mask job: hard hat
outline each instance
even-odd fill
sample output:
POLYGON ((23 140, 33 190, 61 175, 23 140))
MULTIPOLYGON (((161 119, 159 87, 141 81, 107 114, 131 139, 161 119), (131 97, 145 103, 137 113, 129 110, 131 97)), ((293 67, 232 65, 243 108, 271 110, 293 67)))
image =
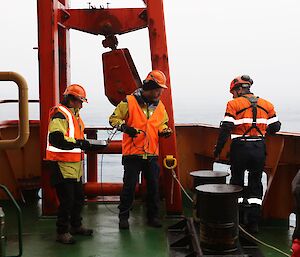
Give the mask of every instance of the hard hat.
POLYGON ((153 70, 150 72, 149 73, 144 81, 144 83, 149 81, 153 81, 162 88, 167 88, 166 83, 166 77, 164 73, 162 71, 158 70, 153 70))
POLYGON ((86 93, 84 89, 81 85, 75 84, 74 84, 67 86, 67 87, 64 92, 63 95, 72 95, 79 99, 80 100, 84 102, 87 102, 86 93))
POLYGON ((245 75, 244 75, 236 77, 231 83, 230 86, 230 93, 236 86, 245 84, 249 85, 249 87, 253 84, 253 80, 249 77, 251 76, 245 75))

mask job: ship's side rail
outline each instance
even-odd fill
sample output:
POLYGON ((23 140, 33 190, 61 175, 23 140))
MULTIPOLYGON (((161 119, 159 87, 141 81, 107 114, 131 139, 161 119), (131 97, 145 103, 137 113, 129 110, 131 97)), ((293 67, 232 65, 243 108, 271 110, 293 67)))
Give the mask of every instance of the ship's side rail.
MULTIPOLYGON (((263 202, 263 216, 267 219, 280 219, 287 220, 293 209, 293 200, 291 192, 291 181, 300 168, 300 133, 290 133, 282 132, 272 136, 267 136, 266 140, 267 148, 267 157, 265 171, 267 174, 267 187, 263 202)), ((214 161, 213 151, 218 135, 218 128, 214 126, 202 124, 177 124, 176 128, 178 149, 180 177, 184 187, 192 188, 192 179, 188 173, 192 171, 199 170, 212 169, 214 161)), ((227 142, 221 154, 219 162, 229 164, 229 150, 230 142, 227 142)))
MULTIPOLYGON (((293 203, 291 191, 291 182, 297 172, 300 168, 300 133, 287 133, 283 132, 272 136, 268 136, 266 140, 267 144, 267 157, 265 170, 268 178, 266 191, 263 203, 263 213, 265 218, 284 219, 288 218, 293 209, 293 203)), ((192 189, 193 185, 191 176, 188 174, 192 171, 206 169, 212 169, 214 161, 213 154, 213 150, 218 134, 218 128, 210 125, 200 124, 176 124, 176 132, 178 151, 178 162, 180 173, 180 180, 184 187, 192 189)), ((0 152, 1 169, 6 170, 5 176, 1 176, 1 183, 6 184, 15 195, 19 191, 18 188, 33 188, 39 186, 40 170, 40 158, 39 154, 40 150, 39 135, 39 121, 30 121, 30 135, 29 140, 25 146, 18 150, 9 150, 0 152)), ((106 153, 117 154, 121 153, 121 140, 110 141, 107 148, 97 152, 88 152, 87 157, 88 183, 86 189, 88 195, 96 195, 99 190, 108 194, 117 195, 121 188, 121 184, 117 182, 111 193, 112 186, 100 185, 97 179, 97 154, 102 153, 106 153)), ((18 127, 17 121, 5 121, 0 124, 0 132, 2 137, 7 138, 12 138, 16 135, 18 127)), ((228 157, 230 142, 227 142, 224 149, 221 154, 219 162, 229 164, 228 157)), ((88 138, 95 139, 99 130, 109 128, 87 128, 86 133, 88 138)))
MULTIPOLYGON (((18 149, 6 150, 7 149, 0 150, 0 164, 1 162, 0 172, 4 175, 0 177, 0 183, 5 184, 16 198, 18 199, 22 198, 22 192, 26 191, 27 192, 33 190, 37 191, 41 186, 41 163, 40 150, 41 146, 40 141, 40 122, 37 120, 30 120, 30 135, 27 143, 22 147, 18 149)), ((106 147, 95 151, 90 151, 86 152, 87 182, 85 185, 85 193, 90 198, 101 195, 110 196, 120 195, 122 187, 122 183, 100 183, 98 180, 98 172, 99 171, 97 154, 121 154, 122 145, 121 144, 121 140, 111 140, 106 147)), ((18 132, 18 126, 19 122, 15 120, 0 121, 0 139, 8 139, 15 138, 18 132)), ((92 139, 97 139, 97 131, 112 130, 112 128, 103 127, 101 128, 87 128, 85 131, 87 138, 92 139)), ((0 192, 0 199, 6 196, 0 192)))

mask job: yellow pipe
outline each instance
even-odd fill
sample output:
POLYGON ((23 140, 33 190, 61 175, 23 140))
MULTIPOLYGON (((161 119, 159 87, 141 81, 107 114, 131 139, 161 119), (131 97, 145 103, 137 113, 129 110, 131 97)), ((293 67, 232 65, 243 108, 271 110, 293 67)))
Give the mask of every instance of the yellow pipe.
POLYGON ((15 72, 0 72, 0 81, 13 81, 17 84, 19 91, 19 122, 18 126, 19 126, 18 134, 17 138, 9 140, 0 140, 0 149, 7 149, 20 148, 25 145, 29 137, 29 130, 28 107, 28 88, 27 83, 23 76, 15 72))

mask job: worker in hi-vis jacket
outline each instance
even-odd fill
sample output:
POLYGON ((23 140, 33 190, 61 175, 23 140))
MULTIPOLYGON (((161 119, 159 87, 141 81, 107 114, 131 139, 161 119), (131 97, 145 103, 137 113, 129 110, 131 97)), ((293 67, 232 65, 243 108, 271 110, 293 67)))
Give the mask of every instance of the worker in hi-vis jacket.
POLYGON ((218 158, 229 136, 231 136, 232 141, 230 149, 231 179, 229 184, 238 185, 244 188, 242 197, 239 198, 240 208, 240 221, 251 233, 258 233, 258 225, 261 214, 261 208, 263 192, 262 179, 262 174, 264 169, 266 154, 265 138, 266 134, 273 134, 279 131, 281 126, 273 106, 270 102, 251 93, 250 88, 254 81, 247 75, 243 75, 235 78, 230 85, 230 92, 233 96, 233 100, 228 102, 224 118, 220 126, 219 136, 214 151, 214 157, 218 158), (244 186, 244 177, 246 169, 248 172, 248 186, 244 186))
POLYGON ((83 102, 87 102, 86 93, 83 87, 77 84, 72 84, 66 88, 62 102, 57 106, 51 108, 49 116, 49 121, 47 142, 46 157, 50 162, 52 172, 51 177, 51 184, 55 187, 59 202, 56 225, 57 235, 56 241, 65 244, 74 244, 75 240, 72 235, 83 235, 88 236, 92 235, 93 230, 87 228, 82 225, 82 220, 81 213, 84 202, 84 195, 82 182, 84 150, 90 149, 90 143, 84 139, 84 124, 80 117, 79 112, 82 107, 83 102))
POLYGON ((110 124, 114 127, 123 132, 122 149, 122 164, 124 165, 123 188, 120 196, 119 213, 119 229, 129 229, 129 212, 133 203, 136 184, 138 180, 139 174, 142 170, 142 172, 147 184, 147 196, 146 200, 148 225, 154 227, 161 227, 162 225, 159 216, 159 168, 158 164, 159 146, 159 137, 169 137, 173 131, 168 127, 168 116, 164 106, 160 99, 162 93, 166 87, 166 78, 163 72, 158 70, 151 71, 143 82, 142 88, 138 88, 133 94, 129 95, 122 101, 118 105, 109 119, 110 124))

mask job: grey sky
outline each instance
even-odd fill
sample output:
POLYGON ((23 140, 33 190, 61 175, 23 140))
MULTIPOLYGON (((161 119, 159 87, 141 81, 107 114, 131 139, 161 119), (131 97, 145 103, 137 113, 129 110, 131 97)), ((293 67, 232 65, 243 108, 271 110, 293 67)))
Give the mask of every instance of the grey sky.
MULTIPOLYGON (((176 122, 199 122, 217 124, 222 118, 226 103, 231 97, 228 91, 229 83, 237 75, 248 74, 254 79, 253 92, 273 102, 283 123, 284 130, 300 130, 300 119, 298 103, 300 79, 299 73, 300 65, 300 2, 296 0, 194 0, 190 1, 172 0, 164 0, 172 90, 176 122)), ((34 99, 38 98, 38 73, 37 50, 32 49, 37 45, 36 0, 16 0, 2 1, 0 12, 1 35, 0 70, 13 70, 21 73, 28 80, 30 97, 34 99)), ((86 87, 90 103, 83 110, 83 115, 92 120, 93 125, 107 125, 107 117, 113 109, 104 95, 102 73, 101 54, 107 50, 102 47, 103 36, 96 36, 74 31, 71 35, 71 70, 72 82, 81 83, 86 87)), ((144 78, 151 67, 148 38, 148 33, 146 29, 118 37, 119 48, 128 47, 142 79, 144 78)), ((124 7, 143 7, 142 0, 112 0, 109 8, 124 7)), ((106 6, 106 1, 72 0, 71 7, 87 8, 89 1, 98 8, 100 4, 106 6)), ((1 99, 16 96, 16 90, 8 90, 1 99)))

